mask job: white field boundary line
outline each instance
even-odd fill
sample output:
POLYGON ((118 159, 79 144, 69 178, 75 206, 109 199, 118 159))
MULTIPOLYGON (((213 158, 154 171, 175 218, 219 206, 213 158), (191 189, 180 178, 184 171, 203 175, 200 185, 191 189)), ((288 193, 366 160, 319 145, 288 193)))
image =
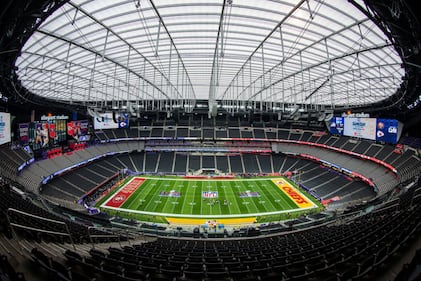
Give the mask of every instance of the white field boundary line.
MULTIPOLYGON (((175 217, 184 218, 232 218, 247 217, 260 216, 281 214, 290 212, 295 212, 317 208, 317 205, 311 200, 310 200, 296 188, 292 186, 298 193, 312 203, 313 207, 291 209, 287 210, 269 212, 259 213, 244 214, 222 215, 203 215, 181 214, 154 212, 134 210, 122 208, 111 207, 106 205, 118 192, 114 193, 114 195, 109 198, 102 204, 101 204, 100 208, 109 209, 117 211, 123 211, 128 213, 132 213, 148 215, 157 216, 175 217)), ((176 180, 180 181, 197 180, 193 178, 183 178, 179 179, 169 178, 158 178, 150 177, 152 178, 144 177, 134 176, 131 180, 124 185, 119 188, 119 190, 128 184, 136 178, 142 178, 146 180, 176 180)), ((277 177, 273 178, 249 179, 201 179, 199 180, 216 181, 258 181, 278 179, 284 177, 277 177)), ((291 185, 288 181, 287 184, 291 185)))
POLYGON ((313 209, 318 207, 314 206, 306 208, 299 208, 288 210, 277 211, 261 213, 242 214, 226 215, 200 215, 180 214, 166 213, 154 212, 142 211, 126 209, 107 206, 103 209, 111 209, 117 211, 140 214, 156 216, 170 217, 185 218, 234 218, 249 217, 253 217, 269 215, 273 215, 286 213, 290 213, 313 209))
MULTIPOLYGON (((134 180, 136 179, 134 178, 143 178, 141 177, 134 177, 132 178, 127 182, 123 185, 118 188, 113 195, 108 198, 107 200, 102 203, 100 207, 105 207, 107 203, 113 199, 122 188, 129 184, 134 180)), ((127 200, 131 195, 135 193, 136 192, 132 192, 129 197, 124 200, 127 201, 127 200)))

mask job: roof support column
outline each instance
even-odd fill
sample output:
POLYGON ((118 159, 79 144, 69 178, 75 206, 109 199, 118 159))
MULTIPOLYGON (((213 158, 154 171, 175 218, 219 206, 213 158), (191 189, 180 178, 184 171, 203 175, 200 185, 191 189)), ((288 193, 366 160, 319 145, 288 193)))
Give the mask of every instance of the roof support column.
POLYGON ((93 68, 91 70, 91 76, 89 82, 89 84, 88 95, 87 101, 88 103, 91 99, 90 94, 91 96, 91 90, 93 87, 94 81, 94 77, 96 66, 97 59, 97 55, 95 53, 94 57, 95 56, 93 68))
MULTIPOLYGON (((130 92, 130 71, 126 71, 126 75, 127 91, 127 98, 126 96, 127 103, 129 102, 130 92)), ((129 48, 127 56, 127 60, 126 65, 127 65, 127 69, 130 69, 129 65, 130 61, 130 57, 131 49, 129 45, 129 48)))
MULTIPOLYGON (((170 48, 169 60, 168 73, 168 82, 166 86, 167 88, 167 93, 169 92, 168 88, 171 81, 171 72, 172 56, 172 45, 171 43, 170 48)), ((170 96, 172 100, 172 98, 171 94, 168 96, 170 96)))
MULTIPOLYGON (((279 29, 281 44, 281 53, 282 57, 281 64, 281 77, 285 77, 284 74, 284 68, 285 54, 284 43, 283 36, 282 27, 280 24, 279 29)), ((285 94, 284 79, 282 79, 282 84, 281 88, 282 94, 282 112, 286 111, 285 110, 285 94)))
POLYGON ((158 51, 160 39, 161 23, 161 21, 159 21, 158 25, 158 29, 156 43, 155 52, 154 56, 157 57, 158 55, 158 51))
POLYGON ((333 94, 334 96, 333 87, 333 76, 334 72, 331 61, 329 51, 327 40, 327 38, 325 38, 326 55, 328 63, 329 69, 329 79, 328 77, 330 84, 329 82, 330 88, 330 103, 332 108, 334 108, 334 103, 333 94))
POLYGON ((104 46, 102 54, 102 61, 106 60, 105 59, 106 48, 108 40, 109 32, 109 31, 108 29, 106 35, 105 39, 104 46))
POLYGON ((262 44, 261 48, 262 64, 262 68, 261 87, 262 89, 260 93, 260 111, 263 111, 263 91, 265 87, 265 65, 264 48, 264 44, 262 44))
MULTIPOLYGON (((302 53, 300 50, 299 55, 300 60, 301 76, 301 101, 304 105, 304 98, 305 100, 304 91, 305 91, 304 86, 304 79, 303 64, 302 57, 302 53)), ((304 106, 306 106, 305 104, 304 106)))

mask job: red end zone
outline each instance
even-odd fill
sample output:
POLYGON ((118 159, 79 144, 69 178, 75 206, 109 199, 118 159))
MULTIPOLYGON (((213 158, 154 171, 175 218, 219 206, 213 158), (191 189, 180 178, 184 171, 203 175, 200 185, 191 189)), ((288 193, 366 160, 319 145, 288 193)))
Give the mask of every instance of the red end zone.
POLYGON ((137 190, 138 187, 142 185, 142 183, 146 180, 143 178, 134 178, 128 183, 110 199, 105 205, 111 207, 118 208, 130 197, 133 192, 137 190))

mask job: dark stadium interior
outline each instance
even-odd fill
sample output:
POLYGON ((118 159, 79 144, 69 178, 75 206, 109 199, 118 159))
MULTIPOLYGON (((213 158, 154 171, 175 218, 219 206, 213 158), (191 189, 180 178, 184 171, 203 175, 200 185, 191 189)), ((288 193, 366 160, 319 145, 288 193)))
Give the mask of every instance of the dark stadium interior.
POLYGON ((0 6, 0 281, 28 280, 87 281, 219 280, 223 281, 280 280, 336 280, 414 281, 421 279, 421 18, 416 0, 300 0, 272 1, 238 0, 174 1, 152 0, 103 1, 71 0, 3 0, 0 6), (323 205, 322 211, 289 215, 269 222, 220 227, 210 231, 201 226, 142 221, 97 209, 95 203, 120 183, 129 174, 163 177, 230 177, 245 178, 277 176, 287 177, 323 205), (365 129, 349 133, 349 119, 365 129))

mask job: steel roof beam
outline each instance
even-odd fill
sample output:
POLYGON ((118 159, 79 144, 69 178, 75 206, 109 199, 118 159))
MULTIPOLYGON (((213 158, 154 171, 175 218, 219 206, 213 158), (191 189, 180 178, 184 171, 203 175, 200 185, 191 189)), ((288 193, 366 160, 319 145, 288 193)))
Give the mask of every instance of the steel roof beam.
MULTIPOLYGON (((174 87, 163 72, 162 72, 141 53, 128 42, 117 33, 115 32, 107 26, 102 22, 97 19, 92 15, 90 14, 81 7, 77 5, 70 1, 69 4, 70 5, 77 9, 84 14, 89 18, 95 22, 100 25, 106 30, 110 32, 120 40, 123 42, 132 49, 147 62, 154 68, 164 77, 165 77, 169 84, 173 87, 174 87)), ((176 91, 179 96, 180 94, 177 88, 176 91)), ((167 94, 163 93, 163 94, 169 98, 170 98, 167 94)), ((110 61, 115 62, 109 59, 108 60, 110 61)), ((121 63, 117 65, 121 66, 121 63)), ((159 91, 163 92, 162 90, 159 91)))
MULTIPOLYGON (((179 60, 183 69, 186 74, 186 78, 190 84, 193 96, 192 98, 196 98, 196 96, 194 92, 194 89, 189 76, 187 69, 184 64, 183 60, 181 56, 167 27, 155 4, 153 0, 149 0, 152 6, 152 7, 159 19, 161 24, 164 28, 169 38, 174 49, 177 54, 179 60)), ((168 79, 169 81, 171 80, 169 79, 168 79)))
MULTIPOLYGON (((163 90, 159 88, 150 81, 144 77, 139 74, 128 68, 128 66, 120 63, 106 56, 104 56, 105 59, 124 69, 129 72, 133 73, 136 76, 144 80, 153 87, 160 92, 166 97, 170 100, 170 98, 163 90)), ((47 32, 42 30, 37 31, 43 34, 54 38, 66 42, 83 49, 95 55, 96 56, 102 57, 103 54, 91 49, 72 41, 47 32)))

